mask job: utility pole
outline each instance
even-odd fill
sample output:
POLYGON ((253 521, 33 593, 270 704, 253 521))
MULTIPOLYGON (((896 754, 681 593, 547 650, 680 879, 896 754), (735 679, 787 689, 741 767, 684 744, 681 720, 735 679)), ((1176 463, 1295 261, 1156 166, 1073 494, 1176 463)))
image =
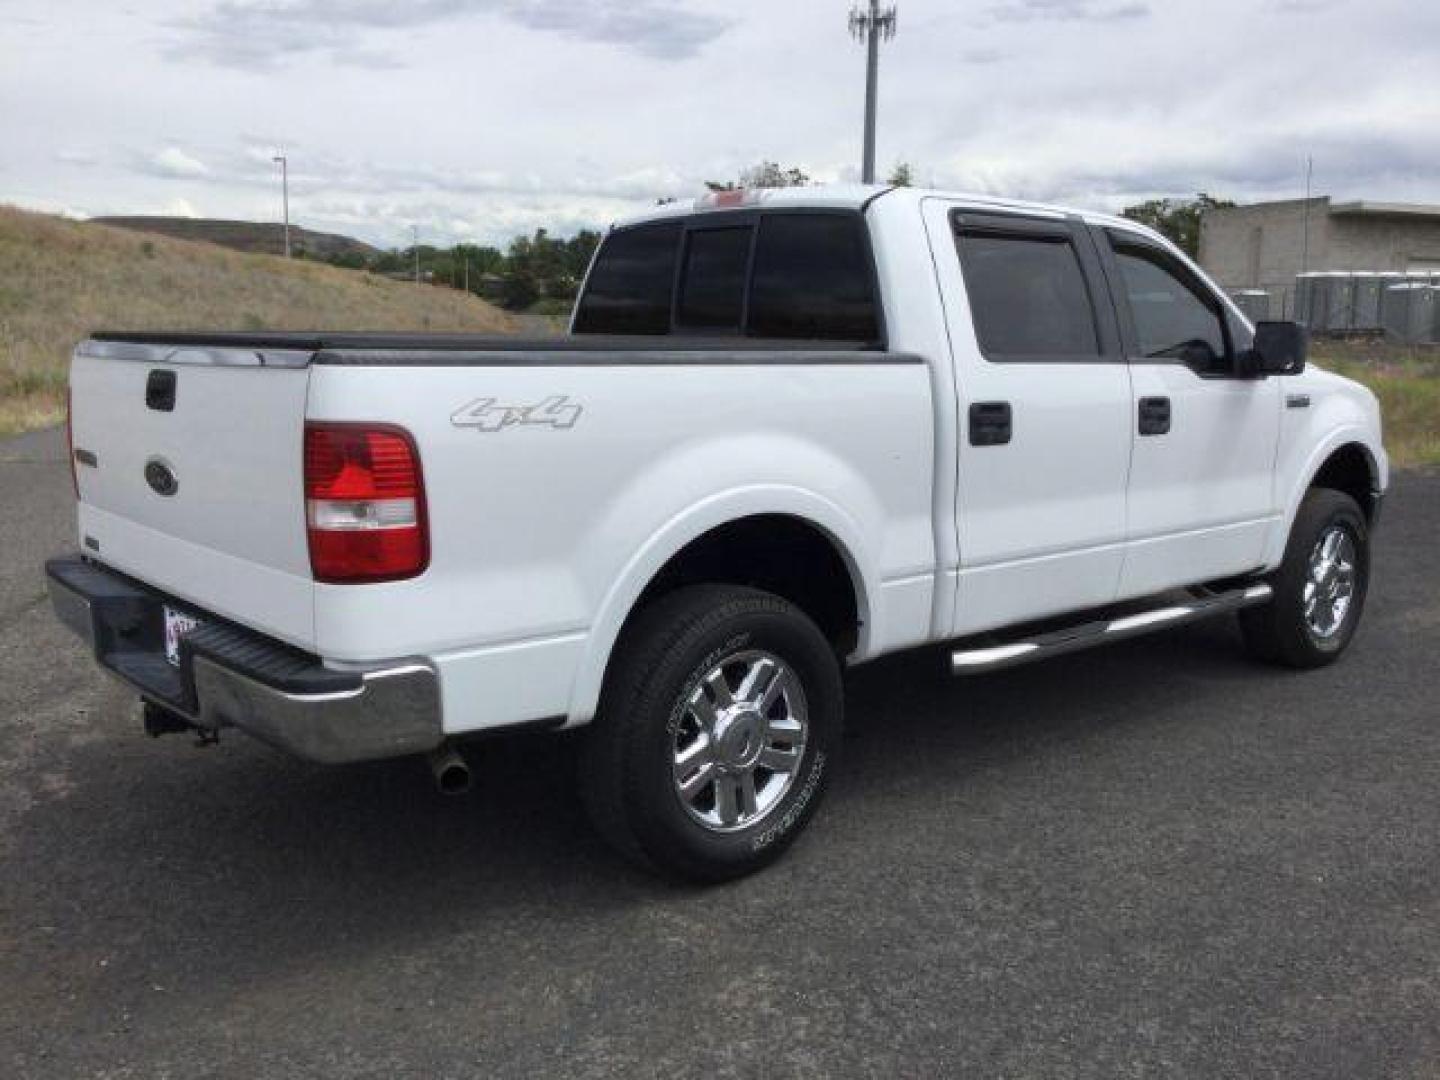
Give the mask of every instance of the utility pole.
POLYGON ((288 200, 288 158, 284 155, 277 155, 272 160, 281 166, 282 178, 282 192, 284 223, 284 255, 288 260, 291 256, 291 239, 290 220, 288 200))
POLYGON ((880 41, 892 39, 896 33, 897 10, 894 5, 882 11, 878 0, 868 0, 868 7, 851 8, 849 25, 852 35, 867 46, 867 69, 864 142, 862 169, 862 183, 875 183, 875 158, 879 49, 880 41))
POLYGON ((418 237, 418 225, 412 225, 412 248, 414 260, 414 282, 418 286, 421 280, 420 275, 420 257, 418 237))

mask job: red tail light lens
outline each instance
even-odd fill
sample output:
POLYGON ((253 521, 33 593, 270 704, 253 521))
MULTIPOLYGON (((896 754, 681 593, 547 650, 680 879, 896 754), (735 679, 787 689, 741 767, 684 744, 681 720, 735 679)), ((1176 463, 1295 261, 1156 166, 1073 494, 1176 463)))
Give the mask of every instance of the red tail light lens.
POLYGON ((427 568, 429 553, 424 491, 418 452, 408 432, 389 425, 310 423, 305 430, 304 461, 307 531, 312 572, 317 581, 336 583, 383 582, 415 577, 427 568))

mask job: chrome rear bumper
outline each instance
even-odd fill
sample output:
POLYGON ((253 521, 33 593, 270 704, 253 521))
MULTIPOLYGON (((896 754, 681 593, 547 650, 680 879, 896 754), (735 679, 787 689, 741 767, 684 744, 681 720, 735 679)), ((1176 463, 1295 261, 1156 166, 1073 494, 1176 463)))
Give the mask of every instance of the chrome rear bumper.
POLYGON ((77 557, 51 560, 46 566, 51 601, 58 618, 85 641, 99 664, 146 698, 177 714, 199 729, 215 731, 232 726, 287 752, 316 762, 339 763, 427 752, 443 742, 439 680, 434 668, 422 662, 404 662, 362 670, 334 670, 299 650, 197 612, 205 625, 181 641, 179 667, 165 661, 163 611, 166 602, 185 611, 194 609, 115 572, 77 557))

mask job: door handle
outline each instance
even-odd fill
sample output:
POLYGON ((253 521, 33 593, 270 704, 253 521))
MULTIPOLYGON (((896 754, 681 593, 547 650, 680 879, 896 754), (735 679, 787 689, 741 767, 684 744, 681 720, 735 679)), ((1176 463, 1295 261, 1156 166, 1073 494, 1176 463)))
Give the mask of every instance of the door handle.
POLYGON ((991 446, 1009 444, 1012 436, 1012 410, 1009 402, 974 402, 969 409, 969 440, 972 446, 991 446))
POLYGON ((1138 402, 1138 431, 1141 436, 1163 435, 1169 433, 1171 426, 1171 400, 1167 397, 1143 397, 1138 402))
POLYGON ((146 404, 148 409, 165 412, 174 411, 176 400, 176 373, 169 369, 153 369, 148 374, 146 384, 146 404))

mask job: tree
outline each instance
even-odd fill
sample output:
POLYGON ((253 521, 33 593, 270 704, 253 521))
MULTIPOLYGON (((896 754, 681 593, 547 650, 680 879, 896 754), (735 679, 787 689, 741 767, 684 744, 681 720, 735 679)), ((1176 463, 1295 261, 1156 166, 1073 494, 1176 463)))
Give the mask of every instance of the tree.
POLYGON ((1206 193, 1200 193, 1193 199, 1154 199, 1123 209, 1123 216, 1155 229, 1173 242, 1191 257, 1196 257, 1198 253, 1201 217, 1207 210, 1235 207, 1234 201, 1215 198, 1206 193))
POLYGON ((888 183, 893 186, 900 187, 908 187, 913 186, 913 168, 909 162, 899 161, 893 168, 888 178, 888 183))
POLYGON ((706 186, 711 192, 721 192, 745 189, 781 188, 806 186, 811 182, 810 177, 801 169, 796 167, 782 168, 777 162, 763 161, 758 164, 741 172, 738 181, 727 181, 723 182, 707 181, 706 186))
POLYGON ((582 230, 574 237, 564 240, 552 239, 542 227, 531 237, 517 237, 511 244, 502 264, 500 298, 505 307, 516 309, 527 307, 540 299, 569 299, 574 297, 601 238, 599 233, 592 230, 582 230))

